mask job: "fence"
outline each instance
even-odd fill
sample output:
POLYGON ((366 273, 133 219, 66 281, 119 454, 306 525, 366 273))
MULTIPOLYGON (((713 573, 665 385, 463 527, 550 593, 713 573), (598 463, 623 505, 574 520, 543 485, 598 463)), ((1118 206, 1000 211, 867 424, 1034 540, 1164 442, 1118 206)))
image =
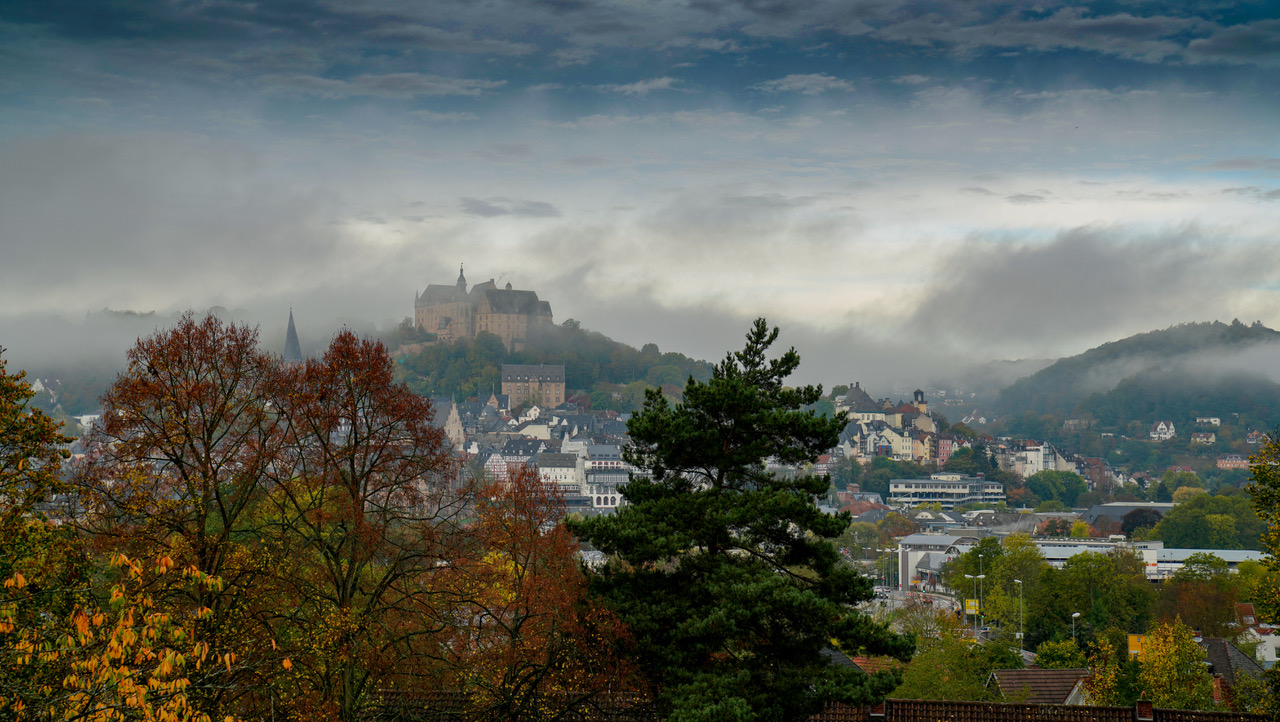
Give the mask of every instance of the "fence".
MULTIPOLYGON (((1009 703, 890 699, 872 707, 854 707, 838 703, 829 703, 824 711, 810 718, 810 722, 1266 722, 1265 716, 1230 712, 1154 709, 1149 702, 1140 702, 1134 707, 1040 705, 1021 703, 1009 703)), ((363 716, 370 722, 483 722, 494 718, 492 713, 475 710, 464 693, 442 691, 422 694, 382 693, 363 716)), ((658 722, 657 716, 642 707, 634 707, 616 699, 595 699, 590 706, 584 705, 560 718, 568 722, 658 722)))

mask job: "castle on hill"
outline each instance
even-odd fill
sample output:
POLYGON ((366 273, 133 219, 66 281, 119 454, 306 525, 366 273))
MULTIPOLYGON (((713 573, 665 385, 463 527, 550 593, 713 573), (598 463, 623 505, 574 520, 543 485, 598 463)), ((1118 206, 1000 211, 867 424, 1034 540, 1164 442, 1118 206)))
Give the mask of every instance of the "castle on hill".
POLYGON ((467 282, 461 268, 455 285, 431 284, 420 294, 415 293, 414 322, 418 329, 436 334, 439 341, 451 342, 461 338, 474 338, 479 332, 489 332, 501 339, 508 351, 523 350, 530 333, 542 324, 551 324, 553 319, 549 302, 540 300, 535 291, 513 290, 509 282, 504 288, 497 288, 494 279, 474 286, 468 292, 467 282))

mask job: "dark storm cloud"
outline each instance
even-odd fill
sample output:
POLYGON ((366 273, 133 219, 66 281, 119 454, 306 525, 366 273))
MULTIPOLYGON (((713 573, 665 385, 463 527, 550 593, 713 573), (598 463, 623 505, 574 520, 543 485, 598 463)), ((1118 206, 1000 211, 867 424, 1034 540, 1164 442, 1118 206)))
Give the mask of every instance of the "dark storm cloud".
POLYGON ((1239 63, 1255 63, 1273 65, 1280 63, 1280 19, 1270 19, 1217 29, 1210 37, 1193 39, 1188 45, 1188 53, 1193 59, 1200 60, 1239 63))
POLYGON ((1097 15, 1082 7, 1065 7, 1045 17, 1037 17, 1033 13, 1016 9, 994 18, 974 19, 971 14, 955 7, 953 15, 931 14, 919 15, 883 28, 879 34, 884 37, 908 43, 934 43, 952 48, 959 52, 970 52, 986 48, 1026 48, 1039 51, 1066 49, 1088 50, 1133 59, 1158 61, 1180 50, 1180 45, 1167 38, 1194 28, 1198 22, 1194 19, 1163 16, 1140 17, 1126 13, 1097 15))
MULTIPOLYGON (((222 55, 234 47, 378 48, 377 62, 396 64, 395 51, 406 57, 425 53, 472 54, 519 57, 542 54, 555 69, 594 62, 604 46, 698 53, 752 53, 750 38, 792 38, 804 35, 866 36, 907 46, 933 46, 966 55, 987 50, 1083 51, 1147 62, 1186 57, 1197 61, 1270 64, 1280 57, 1280 19, 1248 16, 1248 6, 1235 10, 1236 24, 1223 25, 1209 11, 1180 5, 1141 4, 1117 13, 1110 4, 1049 3, 1036 7, 1000 2, 945 2, 921 4, 897 0, 851 3, 841 0, 798 3, 787 0, 694 0, 690 2, 624 3, 585 0, 563 3, 516 1, 476 4, 457 2, 324 2, 301 0, 196 4, 131 0, 109 3, 59 1, 0 4, 0 21, 36 27, 77 42, 166 45, 188 54, 222 55)), ((921 83, 928 76, 911 71, 895 76, 902 83, 921 83)), ((265 67, 252 72, 277 73, 265 67)))
POLYGON ((975 239, 955 250, 911 319, 910 327, 927 337, 973 346, 992 345, 1021 347, 1025 355, 1039 348, 1055 349, 1065 340, 1130 333, 1184 321, 1211 319, 1230 312, 1226 290, 1274 282, 1280 260, 1280 248, 1260 243, 1236 245, 1211 241, 1209 235, 1193 227, 1147 236, 1106 228, 1079 228, 1061 233, 1047 242, 998 243, 975 239))

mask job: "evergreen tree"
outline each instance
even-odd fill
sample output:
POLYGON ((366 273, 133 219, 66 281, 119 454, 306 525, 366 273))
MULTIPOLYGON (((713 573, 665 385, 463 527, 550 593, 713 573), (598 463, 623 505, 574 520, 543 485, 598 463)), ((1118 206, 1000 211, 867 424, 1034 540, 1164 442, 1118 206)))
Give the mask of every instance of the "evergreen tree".
POLYGON ((680 404, 673 407, 658 391, 648 391, 644 409, 627 424, 632 440, 625 458, 647 473, 633 478, 622 493, 628 502, 615 515, 576 522, 572 530, 610 557, 593 580, 593 588, 630 624, 641 662, 657 687, 660 713, 673 720, 804 720, 831 698, 860 704, 882 697, 898 683, 894 673, 867 676, 858 670, 833 665, 823 651, 834 644, 847 654, 890 654, 906 660, 913 645, 852 607, 871 597, 870 583, 844 565, 830 541, 848 526, 848 514, 823 515, 813 501, 829 488, 826 477, 782 477, 766 470, 765 460, 794 465, 810 462, 836 443, 844 418, 824 419, 801 409, 821 398, 821 387, 787 388, 783 383, 800 361, 793 348, 772 361, 765 354, 779 333, 757 319, 743 351, 729 354, 706 382, 691 381, 680 404))

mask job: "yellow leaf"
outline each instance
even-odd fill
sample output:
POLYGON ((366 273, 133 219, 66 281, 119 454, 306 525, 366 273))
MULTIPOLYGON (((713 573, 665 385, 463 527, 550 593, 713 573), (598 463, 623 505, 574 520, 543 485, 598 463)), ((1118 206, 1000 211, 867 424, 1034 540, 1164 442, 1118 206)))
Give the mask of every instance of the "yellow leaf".
POLYGON ((282 661, 283 668, 287 670, 292 668, 292 664, 290 659, 286 658, 282 661))

